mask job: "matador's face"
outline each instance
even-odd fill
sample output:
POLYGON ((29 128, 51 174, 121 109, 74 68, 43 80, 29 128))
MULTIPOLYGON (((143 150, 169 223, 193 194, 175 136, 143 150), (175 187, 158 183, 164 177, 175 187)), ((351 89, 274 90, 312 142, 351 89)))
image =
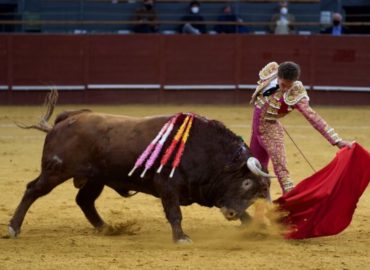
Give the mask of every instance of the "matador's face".
POLYGON ((290 89, 293 85, 294 81, 281 78, 278 78, 278 80, 279 88, 284 92, 290 89))

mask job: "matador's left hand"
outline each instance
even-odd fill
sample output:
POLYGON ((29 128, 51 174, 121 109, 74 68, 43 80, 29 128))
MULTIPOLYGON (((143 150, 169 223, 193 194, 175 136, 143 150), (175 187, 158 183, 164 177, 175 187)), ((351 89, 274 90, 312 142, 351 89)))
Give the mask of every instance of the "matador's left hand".
POLYGON ((340 141, 336 144, 337 147, 341 149, 342 148, 347 147, 351 148, 354 142, 355 141, 351 142, 343 140, 342 140, 340 141))

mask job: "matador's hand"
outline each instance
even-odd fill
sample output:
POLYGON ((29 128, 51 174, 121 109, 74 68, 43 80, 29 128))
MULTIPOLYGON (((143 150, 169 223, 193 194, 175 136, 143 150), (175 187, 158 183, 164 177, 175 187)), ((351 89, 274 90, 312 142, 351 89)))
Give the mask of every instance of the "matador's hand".
POLYGON ((351 142, 343 140, 342 140, 340 141, 336 144, 337 147, 341 149, 342 148, 347 147, 351 148, 354 142, 355 141, 351 142))

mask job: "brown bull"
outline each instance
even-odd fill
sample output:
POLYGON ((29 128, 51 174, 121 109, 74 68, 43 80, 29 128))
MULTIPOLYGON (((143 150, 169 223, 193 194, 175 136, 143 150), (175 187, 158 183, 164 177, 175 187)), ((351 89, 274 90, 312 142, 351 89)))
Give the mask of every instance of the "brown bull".
MULTIPOLYGON (((101 193, 105 185, 113 189, 123 196, 128 196, 131 191, 143 192, 160 198, 167 218, 172 228, 174 242, 191 242, 190 238, 183 232, 181 225, 182 216, 180 206, 195 203, 209 207, 218 206, 226 218, 230 220, 236 219, 247 220, 246 210, 257 197, 268 197, 268 182, 262 175, 258 161, 250 157, 249 149, 241 139, 219 122, 195 116, 189 139, 181 162, 173 177, 169 180, 170 166, 165 166, 159 175, 155 169, 150 169, 142 179, 138 171, 128 178, 129 172, 138 157, 171 116, 162 116, 139 118, 125 116, 96 113, 86 110, 64 112, 57 116, 54 126, 50 127, 47 122, 53 110, 55 100, 49 100, 49 111, 38 125, 30 126, 47 132, 42 157, 42 167, 40 175, 28 184, 25 193, 10 222, 9 232, 13 237, 19 234, 23 220, 29 208, 36 199, 48 193, 58 185, 73 177, 75 187, 79 189, 76 201, 91 224, 96 228, 106 225, 96 210, 94 203, 101 193)), ((153 166, 158 169, 158 160, 153 166)), ((176 124, 173 134, 180 124, 176 124)))

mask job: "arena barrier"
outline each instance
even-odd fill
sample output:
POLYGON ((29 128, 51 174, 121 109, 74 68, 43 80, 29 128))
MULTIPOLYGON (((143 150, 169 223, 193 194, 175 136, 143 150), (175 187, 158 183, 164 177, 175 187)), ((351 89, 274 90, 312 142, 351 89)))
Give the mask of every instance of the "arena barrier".
POLYGON ((370 77, 367 73, 370 68, 369 57, 370 37, 352 35, 337 37, 318 35, 307 36, 243 35, 203 35, 199 36, 181 35, 21 35, 0 35, 0 104, 29 104, 42 102, 46 91, 55 86, 61 93, 60 103, 110 103, 114 104, 133 103, 215 103, 235 104, 247 103, 256 84, 259 69, 272 60, 279 62, 290 59, 300 64, 302 69, 302 80, 316 104, 351 105, 370 105, 370 77))

